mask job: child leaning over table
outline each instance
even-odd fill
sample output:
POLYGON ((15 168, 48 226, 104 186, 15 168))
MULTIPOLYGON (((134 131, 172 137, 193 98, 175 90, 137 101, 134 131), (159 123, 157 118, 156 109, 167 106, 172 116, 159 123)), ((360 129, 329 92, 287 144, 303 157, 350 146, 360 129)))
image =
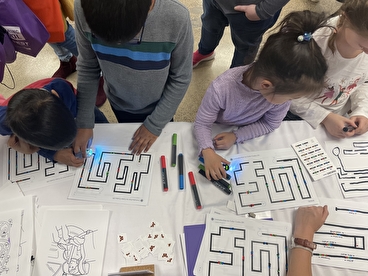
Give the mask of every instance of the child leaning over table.
POLYGON ((319 47, 312 37, 312 33, 319 28, 326 26, 324 14, 318 14, 307 10, 288 14, 280 24, 280 30, 268 38, 260 53, 257 61, 250 65, 229 69, 212 82, 205 94, 196 116, 194 127, 195 136, 198 142, 200 154, 203 155, 207 177, 217 179, 227 176, 222 163, 230 164, 227 160, 216 154, 215 150, 228 149, 235 143, 239 143, 268 133, 279 127, 289 108, 291 99, 303 96, 310 96, 321 91, 324 84, 324 77, 327 70, 326 62, 319 47), (219 133, 211 140, 211 127, 214 122, 226 125, 232 125, 237 127, 234 131, 219 133))
POLYGON ((340 10, 340 16, 331 18, 328 23, 335 28, 320 28, 313 36, 318 45, 320 46, 328 64, 328 70, 326 76, 326 85, 319 95, 315 96, 312 102, 308 99, 301 99, 293 100, 291 104, 290 111, 285 120, 299 119, 301 118, 305 120, 314 128, 322 124, 331 135, 341 138, 349 137, 367 132, 368 128, 368 12, 368 0, 346 0, 340 10))
MULTIPOLYGON (((70 146, 76 137, 77 130, 75 120, 77 109, 77 104, 74 87, 68 81, 58 78, 49 78, 40 80, 29 85, 12 96, 7 99, 0 95, 0 135, 10 135, 8 142, 8 146, 20 152, 27 154, 31 154, 37 152, 44 157, 57 162, 72 166, 80 166, 84 163, 84 158, 76 158, 70 146)), ((98 122, 107 122, 106 118, 99 110, 95 110, 95 116, 98 122)))

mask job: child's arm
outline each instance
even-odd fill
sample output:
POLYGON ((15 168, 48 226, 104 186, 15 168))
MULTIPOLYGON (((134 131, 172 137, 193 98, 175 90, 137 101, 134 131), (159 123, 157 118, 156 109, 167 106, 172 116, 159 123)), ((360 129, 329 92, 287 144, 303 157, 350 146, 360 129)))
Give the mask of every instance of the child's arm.
POLYGON ((212 126, 214 122, 216 122, 218 114, 221 108, 221 101, 217 94, 216 90, 212 82, 205 94, 203 98, 200 106, 197 112, 196 117, 194 124, 194 132, 197 142, 198 142, 199 154, 201 154, 201 150, 209 148, 214 149, 212 138, 212 126))
MULTIPOLYGON (((322 207, 320 206, 313 206, 311 207, 300 207, 297 211, 294 221, 294 231, 293 238, 298 238, 305 239, 311 242, 313 242, 314 233, 323 225, 329 213, 328 212, 327 206, 322 207)), ((286 276, 312 276, 311 262, 312 254, 309 250, 301 247, 295 247, 291 249, 289 264, 289 268, 286 276)))
POLYGON ((255 122, 238 128, 234 133, 237 138, 237 143, 240 143, 244 141, 248 140, 264 135, 273 131, 279 127, 287 112, 289 108, 290 104, 288 101, 287 103, 276 105, 271 109, 266 112, 259 120, 255 122))
POLYGON ((368 130, 368 83, 364 83, 355 91, 350 95, 351 109, 352 111, 350 115, 350 119, 353 120, 358 127, 355 130, 355 134, 363 134, 367 132, 368 130))
POLYGON ((293 114, 297 115, 310 124, 313 128, 317 128, 328 115, 329 115, 330 111, 321 106, 310 99, 306 98, 299 98, 301 99, 296 99, 292 100, 290 108, 290 110, 293 114))

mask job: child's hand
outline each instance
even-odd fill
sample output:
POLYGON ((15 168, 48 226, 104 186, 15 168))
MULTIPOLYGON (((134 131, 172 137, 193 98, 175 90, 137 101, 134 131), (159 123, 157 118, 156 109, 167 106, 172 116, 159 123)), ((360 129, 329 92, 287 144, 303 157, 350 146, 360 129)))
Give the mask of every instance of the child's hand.
POLYGON ((87 146, 89 139, 93 137, 93 129, 78 129, 76 138, 75 139, 73 145, 73 149, 75 153, 83 152, 82 153, 83 158, 87 157, 86 156, 86 152, 87 146))
POLYGON ((299 238, 307 239, 312 242, 314 233, 322 226, 326 219, 329 213, 326 205, 323 207, 319 206, 319 207, 315 206, 307 207, 299 207, 296 214, 294 222, 294 237, 299 238))
POLYGON ((33 146, 26 142, 22 139, 13 134, 14 135, 11 135, 7 143, 8 146, 18 152, 26 154, 31 154, 40 150, 39 147, 37 147, 33 146))
POLYGON ((322 123, 328 132, 329 133, 333 136, 337 137, 338 138, 343 138, 350 137, 355 135, 355 130, 344 132, 343 129, 345 126, 349 126, 349 125, 355 128, 357 128, 358 127, 353 120, 337 114, 331 113, 322 121, 322 123))
POLYGON ((73 149, 71 148, 66 148, 68 149, 63 149, 56 152, 53 159, 59 163, 64 164, 69 166, 78 167, 82 166, 85 160, 84 158, 76 158, 73 152, 73 149))
POLYGON ((130 145, 128 149, 132 151, 132 154, 140 155, 143 152, 147 152, 156 140, 158 136, 157 136, 152 133, 142 124, 136 131, 133 136, 132 139, 133 140, 130 145))
POLYGON ((230 162, 223 158, 217 154, 216 154, 214 150, 210 148, 208 148, 201 151, 204 159, 206 177, 207 177, 210 181, 211 177, 216 180, 223 179, 221 178, 226 178, 226 172, 222 164, 223 163, 230 164, 230 162))
POLYGON ((355 130, 355 134, 358 135, 366 133, 368 130, 368 118, 367 118, 364 116, 352 116, 350 119, 354 121, 354 122, 357 126, 357 128, 355 130))
POLYGON ((233 145, 235 144, 236 140, 236 135, 232 132, 224 132, 217 135, 213 138, 213 144, 215 148, 216 149, 220 149, 224 150, 228 149, 233 145))

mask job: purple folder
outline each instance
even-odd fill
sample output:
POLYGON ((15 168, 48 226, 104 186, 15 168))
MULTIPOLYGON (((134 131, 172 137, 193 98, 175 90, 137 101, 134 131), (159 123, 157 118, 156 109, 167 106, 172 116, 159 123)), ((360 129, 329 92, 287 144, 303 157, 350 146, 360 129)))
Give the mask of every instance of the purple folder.
POLYGON ((196 225, 192 225, 184 226, 185 243, 186 249, 187 264, 188 276, 194 276, 193 272, 195 265, 197 257, 201 244, 205 229, 205 224, 200 224, 196 225))

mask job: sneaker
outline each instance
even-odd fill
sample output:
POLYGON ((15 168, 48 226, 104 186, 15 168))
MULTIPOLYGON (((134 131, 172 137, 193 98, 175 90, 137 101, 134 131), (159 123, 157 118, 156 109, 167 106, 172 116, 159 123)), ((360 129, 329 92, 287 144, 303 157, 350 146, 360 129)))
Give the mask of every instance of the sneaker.
POLYGON ((214 59, 215 55, 214 51, 209 54, 205 55, 200 54, 198 50, 197 51, 193 53, 193 68, 194 68, 200 63, 204 61, 206 61, 214 59))
POLYGON ((94 104, 98 107, 101 107, 106 101, 107 97, 105 93, 103 88, 104 80, 102 76, 101 75, 99 82, 98 90, 96 98, 96 103, 94 104))
POLYGON ((54 73, 52 77, 55 78, 61 78, 65 79, 70 75, 76 71, 76 66, 77 58, 74 56, 72 56, 68 62, 66 62, 60 61, 60 66, 58 70, 54 73))

